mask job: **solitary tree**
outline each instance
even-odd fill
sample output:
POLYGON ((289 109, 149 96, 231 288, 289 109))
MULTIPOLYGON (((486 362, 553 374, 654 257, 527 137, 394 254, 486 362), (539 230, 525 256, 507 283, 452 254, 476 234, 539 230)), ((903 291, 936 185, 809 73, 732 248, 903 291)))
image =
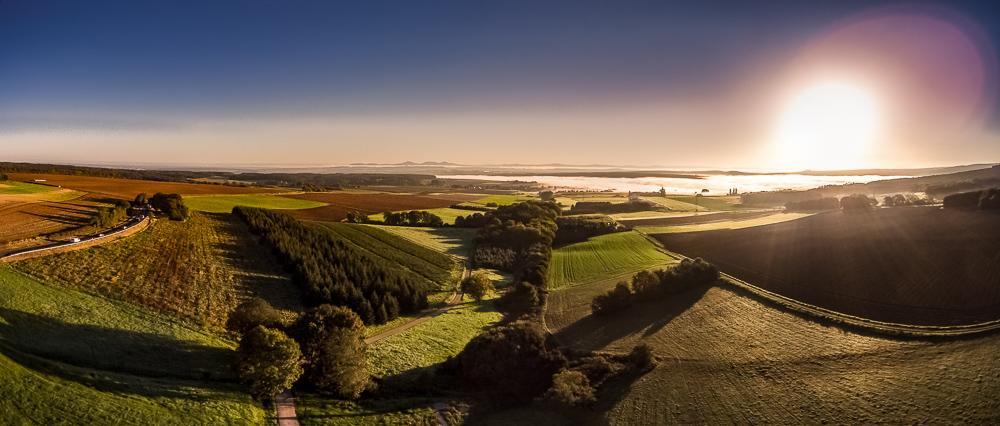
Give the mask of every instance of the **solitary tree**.
POLYGON ((248 386, 251 395, 260 400, 270 399, 291 387, 303 372, 301 364, 302 360, 302 355, 298 344, 279 330, 258 326, 243 336, 237 349, 235 368, 241 381, 248 386))
POLYGON ((461 284, 461 291, 466 294, 468 294, 477 301, 481 301, 487 295, 494 290, 493 284, 486 274, 480 273, 476 273, 463 280, 461 284))
POLYGON ((582 373, 578 371, 564 369, 554 375, 552 381, 552 386, 545 395, 549 398, 567 405, 582 405, 592 403, 596 401, 595 390, 591 385, 588 378, 582 373))

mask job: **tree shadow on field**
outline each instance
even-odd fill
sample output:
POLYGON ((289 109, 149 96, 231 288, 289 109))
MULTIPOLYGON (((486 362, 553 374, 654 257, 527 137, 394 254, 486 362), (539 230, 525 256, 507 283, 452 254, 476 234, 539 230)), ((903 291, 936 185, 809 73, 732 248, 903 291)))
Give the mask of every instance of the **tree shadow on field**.
POLYGON ((662 299, 638 302, 623 311, 602 316, 589 315, 557 331, 554 336, 561 344, 584 350, 602 350, 610 344, 627 336, 641 332, 643 337, 651 336, 660 330, 667 324, 699 301, 712 285, 703 285, 662 299))
POLYGON ((90 224, 90 217, 85 217, 66 215, 37 213, 33 212, 24 212, 25 214, 52 222, 73 226, 82 226, 90 224))
POLYGON ((71 324, 52 318, 15 310, 0 308, 0 353, 25 367, 83 384, 101 391, 128 393, 145 396, 191 397, 190 393, 171 383, 179 380, 185 382, 184 387, 224 390, 235 388, 231 382, 235 379, 230 370, 233 351, 223 348, 204 346, 194 342, 174 339, 168 336, 89 325, 71 324))
POLYGON ((216 222, 221 232, 228 236, 225 243, 214 244, 212 248, 232 267, 237 270, 242 292, 249 297, 260 297, 266 300, 276 308, 296 312, 304 311, 304 307, 301 293, 269 249, 261 244, 241 220, 228 213, 202 213, 208 220, 216 222))

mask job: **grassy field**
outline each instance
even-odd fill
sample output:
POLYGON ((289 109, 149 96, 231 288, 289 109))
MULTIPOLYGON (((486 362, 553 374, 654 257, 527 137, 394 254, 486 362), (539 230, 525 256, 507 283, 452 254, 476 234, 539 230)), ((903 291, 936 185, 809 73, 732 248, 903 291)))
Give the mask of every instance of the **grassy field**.
POLYGON ((146 193, 150 196, 156 192, 171 193, 179 193, 183 195, 269 193, 282 191, 278 188, 244 187, 204 184, 153 181, 72 175, 20 173, 8 173, 11 179, 22 181, 31 181, 35 179, 46 179, 46 183, 84 192, 127 199, 131 199, 140 193, 146 193))
POLYGON ((331 232, 351 242, 364 251, 375 257, 384 259, 394 264, 411 271, 428 282, 432 289, 449 290, 453 287, 462 267, 454 258, 445 254, 371 226, 357 224, 337 223, 321 223, 331 232))
POLYGON ((602 280, 645 269, 670 262, 672 258, 659 250, 654 244, 636 232, 629 231, 593 237, 586 241, 557 248, 554 250, 549 270, 549 288, 554 289, 602 280))
POLYGON ((7 424, 212 424, 229 423, 264 424, 264 411, 239 389, 230 383, 229 363, 232 355, 233 343, 188 327, 167 317, 122 303, 108 300, 76 291, 48 286, 13 270, 8 266, 0 265, 0 395, 0 409, 7 424))
POLYGON ((674 201, 688 204, 694 206, 696 203, 699 208, 705 208, 711 211, 728 211, 737 209, 740 202, 740 197, 736 196, 703 196, 699 197, 693 196, 672 196, 668 195, 668 198, 674 201))
POLYGON ((393 234, 436 251, 464 258, 468 256, 476 230, 468 228, 439 228, 417 227, 391 226, 368 224, 371 226, 393 234))
POLYGON ((767 212, 765 213, 753 213, 744 218, 725 219, 722 214, 704 215, 711 217, 691 218, 683 218, 679 220, 656 220, 629 222, 625 223, 632 226, 638 231, 648 234, 689 233, 723 230, 734 230, 769 225, 801 219, 812 215, 812 213, 791 213, 767 212), (649 225, 639 225, 635 223, 653 223, 658 222, 664 223, 672 222, 677 224, 649 225))
POLYGON ((895 208, 857 214, 830 212, 772 225, 740 229, 655 235, 666 248, 693 257, 702 257, 718 265, 724 271, 761 287, 804 302, 849 314, 882 321, 936 325, 972 323, 1000 318, 1000 263, 997 258, 1000 248, 1000 223, 994 213, 943 210, 936 208, 895 208))
POLYGON ((378 342, 370 347, 368 353, 372 373, 378 376, 385 377, 401 374, 414 369, 430 366, 439 363, 461 351, 467 343, 487 326, 500 320, 502 316, 496 309, 491 299, 478 303, 466 298, 466 302, 459 304, 433 319, 399 334, 378 342))
MULTIPOLYGON (((627 351, 640 342, 650 344, 661 361, 656 369, 636 379, 611 384, 600 393, 601 402, 587 416, 602 415, 601 422, 624 425, 645 424, 703 424, 753 423, 770 424, 839 423, 860 424, 887 423, 996 423, 1000 417, 993 396, 1000 390, 1000 357, 994 356, 1000 336, 949 342, 897 341, 854 334, 816 324, 722 288, 691 291, 663 301, 640 303, 623 314, 594 319, 589 316, 591 298, 615 285, 610 281, 554 291, 549 297, 546 321, 560 342, 585 350, 627 351)), ((547 418, 546 424, 574 424, 577 419, 555 416, 539 407, 504 413, 502 420, 547 418)))
POLYGON ((57 191, 60 189, 55 187, 22 182, 10 180, 0 181, 0 195, 20 195, 46 193, 57 191))
MULTIPOLYGON (((441 399, 416 397, 368 401, 358 403, 331 399, 311 394, 299 394, 297 398, 297 412, 300 423, 307 426, 315 425, 332 426, 349 426, 368 425, 372 426, 397 425, 422 425, 429 426, 439 424, 432 404, 439 403, 441 399)), ((460 416, 448 415, 448 424, 462 424, 460 416)))
POLYGON ((239 220, 228 215, 195 213, 189 221, 181 222, 159 219, 148 229, 129 238, 101 246, 19 262, 17 268, 47 281, 104 295, 184 317, 204 325, 217 327, 223 325, 234 307, 247 297, 262 296, 276 306, 291 311, 301 310, 301 303, 297 290, 263 246, 259 245, 239 220))
POLYGON ((476 199, 470 203, 472 203, 485 206, 487 204, 493 203, 499 206, 509 205, 524 201, 533 200, 537 200, 538 198, 533 196, 521 194, 495 194, 476 199))
POLYGON ((185 198, 185 204, 193 210, 220 213, 228 213, 236 206, 243 206, 273 209, 305 209, 323 207, 325 203, 315 201, 291 198, 282 196, 262 194, 239 194, 235 195, 219 195, 193 196, 185 198))

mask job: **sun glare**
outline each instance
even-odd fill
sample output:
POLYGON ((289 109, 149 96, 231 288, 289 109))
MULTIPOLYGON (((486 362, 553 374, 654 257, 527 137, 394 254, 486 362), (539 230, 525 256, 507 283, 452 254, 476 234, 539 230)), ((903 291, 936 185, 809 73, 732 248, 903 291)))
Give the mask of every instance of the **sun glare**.
POLYGON ((859 86, 842 82, 826 82, 809 86, 796 93, 785 105, 778 122, 776 142, 778 156, 783 166, 793 169, 809 168, 816 169, 838 169, 865 166, 867 155, 874 141, 879 125, 880 113, 875 97, 867 90, 859 86))

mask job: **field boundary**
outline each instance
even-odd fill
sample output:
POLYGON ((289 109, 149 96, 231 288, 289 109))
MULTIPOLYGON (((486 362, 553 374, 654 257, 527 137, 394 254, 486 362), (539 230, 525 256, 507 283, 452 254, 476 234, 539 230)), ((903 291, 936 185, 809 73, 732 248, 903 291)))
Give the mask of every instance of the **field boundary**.
MULTIPOLYGON (((799 301, 759 287, 720 271, 721 281, 739 290, 743 293, 788 311, 808 317, 858 331, 873 333, 893 337, 902 337, 932 339, 960 338, 973 337, 994 332, 1000 330, 1000 319, 973 324, 946 326, 916 325, 878 321, 851 315, 799 301)), ((667 254, 682 259, 690 259, 690 257, 666 249, 659 241, 645 233, 639 232, 667 254)))

